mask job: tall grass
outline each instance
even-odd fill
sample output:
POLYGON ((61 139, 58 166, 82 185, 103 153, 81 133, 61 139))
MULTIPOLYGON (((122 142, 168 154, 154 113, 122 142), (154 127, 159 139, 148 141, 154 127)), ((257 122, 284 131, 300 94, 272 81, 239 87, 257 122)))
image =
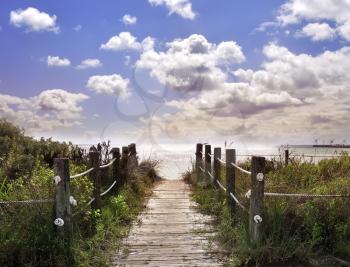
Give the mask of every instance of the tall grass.
MULTIPOLYGON (((73 208, 74 219, 73 236, 68 249, 61 238, 57 234, 53 222, 55 218, 53 203, 18 205, 12 204, 0 205, 0 266, 108 266, 112 257, 111 252, 116 251, 122 237, 126 235, 131 223, 143 207, 143 201, 146 195, 150 193, 152 187, 157 177, 156 166, 153 162, 141 162, 140 167, 131 173, 126 184, 120 190, 117 195, 106 195, 103 199, 102 210, 92 211, 86 204, 92 196, 92 182, 86 177, 81 177, 71 182, 71 193, 78 202, 78 206, 73 208)), ((0 186, 1 200, 34 199, 54 198, 53 172, 49 167, 39 166, 33 173, 32 177, 29 181, 21 178, 9 181, 4 181, 0 186)), ((81 172, 86 166, 71 165, 71 173, 81 172)))
MULTIPOLYGON (((220 242, 230 253, 229 266, 349 266, 350 256, 350 198, 279 198, 265 197, 263 240, 259 246, 250 245, 247 227, 248 223, 247 214, 237 207, 236 212, 232 217, 227 207, 225 196, 212 185, 204 187, 194 183, 194 190, 193 197, 199 204, 199 208, 202 212, 214 215, 217 221, 216 226, 218 233, 216 237, 220 242)), ((268 172, 265 179, 265 192, 303 193, 318 194, 331 194, 350 195, 350 157, 345 153, 340 158, 324 159, 317 163, 305 162, 300 159, 292 159, 292 163, 286 167, 277 159, 273 159, 267 162, 267 168, 268 172)), ((245 206, 249 208, 249 200, 243 196, 250 186, 250 177, 236 171, 236 195, 245 206)), ((195 172, 189 172, 184 175, 187 181, 194 181, 196 176, 195 172)), ((243 168, 250 169, 250 161, 239 163, 243 168)), ((225 173, 220 179, 225 183, 225 173)))

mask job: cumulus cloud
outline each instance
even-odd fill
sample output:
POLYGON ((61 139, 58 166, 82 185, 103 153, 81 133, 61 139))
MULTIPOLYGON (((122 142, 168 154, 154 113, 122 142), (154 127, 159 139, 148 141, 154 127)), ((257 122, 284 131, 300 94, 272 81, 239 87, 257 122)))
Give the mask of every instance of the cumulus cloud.
POLYGON ((165 51, 158 51, 152 50, 143 53, 136 64, 137 68, 149 69, 151 76, 161 83, 177 91, 181 89, 183 85, 190 81, 196 81, 193 77, 202 74, 211 80, 211 86, 204 86, 195 82, 189 83, 189 93, 180 99, 171 100, 166 103, 168 110, 143 121, 150 128, 150 132, 157 137, 173 135, 186 140, 191 133, 196 132, 205 140, 209 140, 219 136, 220 140, 227 138, 254 140, 274 143, 289 140, 300 140, 300 136, 307 138, 330 136, 344 138, 340 130, 345 123, 350 114, 348 106, 350 102, 350 47, 346 47, 333 51, 325 51, 317 55, 297 54, 276 43, 269 43, 263 48, 264 62, 258 70, 238 68, 229 72, 234 75, 231 79, 225 71, 228 68, 234 68, 242 59, 227 56, 226 52, 222 52, 223 58, 218 57, 214 51, 218 50, 219 44, 213 44, 197 36, 194 41, 190 38, 178 40, 168 43, 165 51), (183 73, 177 69, 178 64, 186 69, 183 73), (206 59, 201 61, 202 56, 206 59), (228 62, 232 64, 227 67, 228 62))
POLYGON ((101 45, 99 49, 106 50, 112 50, 116 51, 123 50, 129 50, 127 49, 134 50, 139 50, 143 47, 141 45, 137 40, 137 38, 133 36, 130 32, 122 32, 118 35, 114 36, 109 39, 107 43, 101 45))
POLYGON ((57 17, 54 15, 50 16, 48 13, 42 12, 37 9, 32 7, 28 7, 28 8, 24 10, 22 9, 18 9, 10 12, 10 24, 16 27, 23 27, 28 32, 32 32, 51 31, 55 33, 59 33, 59 28, 56 24, 57 17))
POLYGON ((102 64, 99 59, 95 59, 90 58, 83 60, 77 67, 77 69, 82 69, 97 68, 102 67, 102 64))
POLYGON ((192 5, 190 1, 188 0, 149 0, 149 3, 154 6, 166 6, 169 11, 170 15, 174 13, 175 13, 186 19, 192 20, 196 18, 196 14, 192 9, 192 5))
POLYGON ((136 16, 132 16, 128 14, 125 14, 122 18, 122 22, 126 25, 132 25, 137 23, 137 18, 136 16))
POLYGON ((302 29, 297 35, 298 36, 304 37, 308 37, 313 41, 320 41, 329 40, 335 38, 337 32, 326 23, 310 23, 305 26, 302 29))
MULTIPOLYGON (((335 31, 343 38, 348 41, 350 40, 350 11, 349 13, 350 5, 350 0, 338 0, 340 1, 326 0, 321 1, 313 0, 289 0, 280 7, 278 16, 277 17, 277 22, 284 26, 300 23, 304 21, 316 22, 322 25, 322 30, 323 32, 327 31, 328 35, 327 36, 333 35, 332 32, 324 23, 328 21, 333 21, 336 25, 335 31)), ((309 34, 304 35, 316 39, 323 37, 315 37, 315 34, 309 32, 313 32, 317 26, 320 30, 320 25, 313 25, 306 29, 309 34)))
POLYGON ((88 80, 86 87, 100 94, 115 95, 124 98, 128 97, 129 93, 129 80, 130 79, 124 78, 118 74, 114 74, 110 75, 101 75, 91 76, 88 80))
POLYGON ((69 59, 65 58, 61 58, 57 56, 48 56, 47 59, 47 65, 50 67, 66 67, 71 65, 71 63, 69 59))
POLYGON ((136 63, 136 67, 139 69, 149 70, 152 77, 157 79, 162 85, 169 86, 176 90, 183 91, 194 91, 214 87, 219 83, 223 83, 226 79, 226 75, 219 66, 237 64, 243 62, 245 57, 240 46, 236 43, 232 41, 219 43, 218 45, 209 42, 203 35, 194 34, 184 39, 177 39, 166 44, 167 51, 155 51, 154 47, 150 47, 141 54, 140 58, 136 63))
POLYGON ((50 89, 42 92, 38 95, 30 98, 23 98, 2 94, 0 94, 0 117, 4 118, 30 131, 50 130, 58 128, 67 128, 81 124, 81 114, 83 110, 81 103, 89 98, 87 95, 79 93, 77 94, 68 92, 62 89, 50 89))
POLYGON ((139 51, 144 50, 152 50, 155 44, 155 39, 149 36, 145 38, 142 42, 138 42, 136 37, 134 36, 129 32, 122 32, 118 35, 114 36, 109 39, 109 41, 104 44, 100 45, 100 49, 105 50, 117 51, 126 50, 135 50, 139 51))

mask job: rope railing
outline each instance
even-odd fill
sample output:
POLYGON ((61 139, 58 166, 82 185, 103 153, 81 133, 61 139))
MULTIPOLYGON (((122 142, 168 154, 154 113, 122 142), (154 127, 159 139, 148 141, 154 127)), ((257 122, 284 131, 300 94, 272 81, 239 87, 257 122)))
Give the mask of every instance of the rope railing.
POLYGON ((116 179, 107 190, 100 194, 100 196, 104 196, 105 195, 116 185, 117 181, 116 179))
MULTIPOLYGON (((104 192, 100 194, 101 197, 105 195, 116 185, 117 181, 118 180, 115 180, 108 189, 104 191, 104 192)), ((96 200, 96 198, 91 198, 89 202, 85 205, 86 207, 92 204, 92 202, 96 200)))
POLYGON ((108 163, 104 165, 99 166, 100 169, 106 168, 110 166, 115 162, 116 158, 113 159, 108 163))
POLYGON ((231 191, 230 194, 230 195, 233 200, 237 203, 237 205, 245 211, 246 211, 246 209, 234 195, 231 191))
POLYGON ((269 192, 265 192, 264 194, 265 196, 276 197, 294 197, 313 198, 323 198, 321 197, 328 198, 350 198, 350 195, 346 195, 328 194, 316 194, 298 193, 281 193, 269 192))
POLYGON ((88 174, 95 169, 93 167, 79 174, 73 175, 74 176, 70 176, 70 179, 78 178, 84 176, 88 174))
POLYGON ((34 199, 30 200, 22 200, 6 201, 0 201, 1 206, 2 205, 13 204, 29 204, 46 203, 52 203, 56 200, 54 199, 34 199))
POLYGON ((219 180, 216 180, 217 183, 222 190, 226 192, 227 190, 221 183, 219 180))
POLYGON ((226 163, 226 162, 219 158, 215 158, 222 164, 225 165, 226 163))
POLYGON ((213 181, 214 177, 212 173, 208 171, 207 172, 207 173, 213 181))
POLYGON ((251 175, 251 172, 242 168, 236 164, 232 162, 230 164, 236 168, 237 169, 244 173, 249 174, 247 175, 251 175))
MULTIPOLYGON (((271 197, 320 198, 337 198, 350 199, 350 195, 332 194, 287 193, 271 192, 264 192, 264 183, 266 172, 266 163, 275 157, 279 158, 282 166, 288 166, 293 159, 292 158, 304 157, 308 160, 306 157, 314 158, 341 157, 342 154, 337 155, 315 154, 294 154, 287 150, 278 154, 268 153, 264 153, 251 155, 247 153, 236 154, 236 149, 225 149, 224 159, 227 161, 221 159, 221 147, 214 147, 215 157, 211 153, 211 146, 206 144, 204 153, 202 144, 197 144, 196 151, 196 165, 194 165, 207 175, 207 179, 210 180, 209 177, 213 178, 217 190, 225 192, 227 207, 235 214, 235 204, 250 215, 248 220, 249 226, 249 237, 252 242, 257 242, 261 239, 262 223, 266 221, 264 217, 264 197, 271 197), (237 180, 235 176, 235 169, 244 173, 250 176, 250 188, 246 193, 237 186, 237 180), (238 165, 235 160, 237 156, 246 157, 250 157, 251 165, 250 171, 238 165), (226 169, 224 173, 227 184, 227 189, 220 181, 221 173, 222 169, 226 169), (244 196, 249 199, 249 206, 245 207, 246 201, 244 201, 244 196), (209 171, 213 163, 214 175, 209 171), (202 156, 206 156, 204 160, 202 156), (202 167, 204 163, 205 168, 202 167)), ((201 173, 197 173, 197 181, 200 181, 201 173)))

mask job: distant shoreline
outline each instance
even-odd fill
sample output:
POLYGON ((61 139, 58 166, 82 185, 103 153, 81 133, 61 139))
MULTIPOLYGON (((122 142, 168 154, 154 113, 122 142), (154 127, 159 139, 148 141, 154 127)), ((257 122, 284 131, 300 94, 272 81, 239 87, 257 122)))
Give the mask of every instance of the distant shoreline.
POLYGON ((327 144, 323 145, 286 145, 282 147, 295 148, 350 148, 350 145, 336 144, 327 144))

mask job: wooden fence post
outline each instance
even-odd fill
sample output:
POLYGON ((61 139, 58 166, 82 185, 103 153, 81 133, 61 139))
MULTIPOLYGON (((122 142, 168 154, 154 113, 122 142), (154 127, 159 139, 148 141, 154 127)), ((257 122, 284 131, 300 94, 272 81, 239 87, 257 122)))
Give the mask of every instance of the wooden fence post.
POLYGON ((285 160, 285 166, 288 166, 289 160, 289 151, 287 148, 284 152, 285 160))
POLYGON ((214 171, 214 183, 217 188, 218 186, 217 181, 220 181, 221 177, 221 167, 220 163, 218 159, 221 159, 221 149, 220 147, 216 147, 215 149, 214 147, 214 161, 213 165, 214 171))
POLYGON ((210 184, 211 180, 211 178, 208 172, 211 173, 211 145, 206 144, 205 147, 205 175, 206 179, 205 184, 210 184))
POLYGON ((125 146, 123 147, 122 148, 122 155, 120 165, 120 173, 122 184, 125 184, 127 182, 128 170, 128 166, 129 148, 125 146))
POLYGON ((89 168, 94 168, 94 170, 89 173, 89 176, 93 183, 93 196, 95 199, 91 204, 92 209, 96 210, 97 209, 101 209, 101 205, 102 206, 100 193, 101 189, 101 181, 99 165, 100 163, 99 152, 97 151, 90 151, 89 154, 89 168))
POLYGON ((226 187, 227 191, 226 192, 227 204, 229 209, 231 213, 231 216, 235 211, 236 206, 235 208, 236 203, 235 202, 230 195, 230 193, 235 194, 235 167, 230 163, 236 163, 236 153, 235 149, 226 149, 226 187))
POLYGON ((196 182, 198 183, 200 180, 201 182, 202 172, 200 168, 203 167, 203 145, 201 143, 197 143, 196 148, 196 160, 195 164, 197 180, 196 182))
POLYGON ((136 144, 135 143, 131 143, 128 147, 129 155, 128 164, 128 168, 129 172, 131 172, 135 170, 138 165, 137 154, 136 148, 136 144))
POLYGON ((116 181, 116 185, 112 190, 115 195, 121 187, 120 167, 120 157, 121 157, 119 148, 112 148, 111 152, 113 157, 115 160, 112 166, 112 180, 115 181, 116 181))
POLYGON ((252 243, 257 243, 261 241, 262 233, 262 226, 264 222, 263 214, 264 204, 264 189, 265 167, 265 157, 260 157, 252 156, 251 177, 251 194, 250 199, 249 222, 249 229, 250 239, 252 243))
POLYGON ((73 228, 72 227, 72 215, 70 201, 70 184, 69 163, 69 159, 65 158, 54 158, 54 168, 56 188, 55 206, 56 212, 56 220, 63 219, 63 226, 59 226, 59 221, 55 222, 57 226, 58 233, 64 237, 69 239, 71 237, 73 228))

